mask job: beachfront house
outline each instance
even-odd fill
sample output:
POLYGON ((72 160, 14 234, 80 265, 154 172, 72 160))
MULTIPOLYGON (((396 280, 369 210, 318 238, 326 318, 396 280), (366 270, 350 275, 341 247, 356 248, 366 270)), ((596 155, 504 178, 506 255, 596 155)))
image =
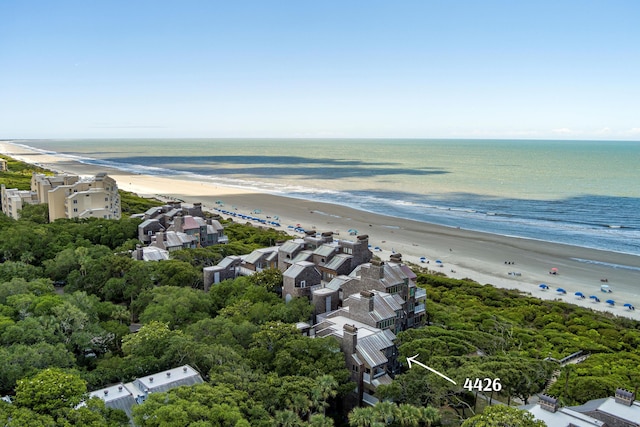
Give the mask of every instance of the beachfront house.
POLYGON ((205 219, 201 217, 195 217, 191 215, 176 215, 172 223, 166 230, 171 231, 182 232, 193 237, 197 242, 197 247, 205 247, 217 244, 224 244, 228 243, 228 238, 224 234, 224 229, 220 223, 216 220, 210 219, 205 219))
POLYGON ((2 212, 9 217, 15 219, 19 219, 19 214, 20 212, 26 204, 38 204, 39 201, 35 192, 27 190, 7 189, 3 183, 0 188, 0 192, 2 212))
POLYGON ((379 401, 375 396, 376 390, 380 385, 392 383, 392 375, 398 372, 400 366, 398 362, 398 350, 394 343, 396 337, 393 332, 372 327, 342 316, 334 316, 314 326, 315 336, 320 337, 333 336, 341 343, 341 349, 344 354, 346 366, 350 373, 351 379, 356 385, 355 391, 358 405, 366 404, 373 405, 379 401))
POLYGON ((195 237, 187 235, 186 233, 171 231, 164 232, 159 232, 152 236, 152 241, 150 246, 154 246, 167 251, 170 252, 183 249, 195 249, 197 246, 197 240, 195 237))
POLYGON ((314 263, 309 261, 300 261, 290 266, 283 274, 283 296, 287 302, 296 297, 301 297, 310 298, 312 287, 320 285, 321 281, 321 274, 314 263))
POLYGON ((215 266, 206 267, 203 269, 204 281, 204 290, 208 291, 212 285, 219 283, 222 281, 230 279, 234 279, 240 275, 243 259, 239 256, 227 256, 215 266))
POLYGON ((144 244, 151 244, 153 236, 160 232, 167 230, 156 217, 152 219, 147 219, 138 225, 138 239, 144 244))
MULTIPOLYGON (((375 259, 370 262, 359 265, 347 276, 343 275, 337 276, 324 286, 328 291, 321 291, 315 288, 312 292, 312 300, 318 300, 313 304, 320 309, 327 305, 322 302, 327 296, 339 299, 339 305, 347 307, 357 300, 363 298, 363 292, 369 292, 373 293, 372 299, 390 307, 395 307, 397 302, 401 307, 398 316, 394 318, 392 329, 397 332, 424 324, 426 309, 426 291, 415 284, 416 276, 409 267, 402 263, 400 258, 397 254, 393 259, 386 263, 375 259)), ((317 316, 327 311, 317 311, 313 314, 317 316)))

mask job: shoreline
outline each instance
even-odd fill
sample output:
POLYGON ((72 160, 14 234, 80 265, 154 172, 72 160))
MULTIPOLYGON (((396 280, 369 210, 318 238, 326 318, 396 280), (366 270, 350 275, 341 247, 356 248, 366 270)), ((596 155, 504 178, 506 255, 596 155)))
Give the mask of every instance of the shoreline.
POLYGON ((177 177, 170 178, 132 173, 105 167, 97 168, 66 158, 34 151, 7 141, 0 141, 0 152, 32 164, 37 164, 48 169, 83 175, 94 175, 100 171, 105 171, 116 180, 120 189, 144 196, 178 198, 190 203, 201 202, 204 208, 216 213, 217 201, 225 203, 223 209, 248 214, 257 209, 261 210, 259 217, 278 216, 281 230, 297 235, 289 226, 298 224, 308 230, 339 232, 334 238, 352 240, 349 229, 356 229, 360 235, 367 233, 375 255, 386 261, 392 252, 402 253, 404 260, 457 279, 468 278, 500 288, 515 289, 543 299, 556 299, 616 315, 640 320, 640 310, 630 311, 621 306, 626 302, 640 308, 640 256, 594 249, 538 240, 492 234, 392 217, 342 206, 338 199, 333 203, 319 202, 187 180, 177 177), (614 293, 606 294, 600 291, 601 279, 607 279, 614 293), (598 296, 602 302, 596 304, 589 299, 590 294, 598 296), (610 298, 616 301, 616 306, 608 306, 604 301, 610 298), (587 298, 579 299, 573 294, 578 291, 583 292, 587 298), (551 288, 544 292, 538 287, 543 282, 551 288), (556 293, 557 288, 566 289, 566 296, 556 293), (558 275, 548 274, 553 267, 558 269, 558 275), (420 263, 420 257, 426 257, 430 263, 420 263), (616 265, 629 268, 615 268, 616 265))

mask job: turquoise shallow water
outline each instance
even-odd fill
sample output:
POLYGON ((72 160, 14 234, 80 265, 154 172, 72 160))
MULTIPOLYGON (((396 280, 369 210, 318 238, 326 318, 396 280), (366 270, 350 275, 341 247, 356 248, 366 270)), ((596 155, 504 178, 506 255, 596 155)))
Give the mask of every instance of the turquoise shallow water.
POLYGON ((445 225, 520 237, 533 238, 640 255, 640 142, 602 141, 418 140, 375 140, 211 139, 141 139, 121 140, 58 140, 18 141, 29 146, 70 156, 87 163, 110 166, 141 173, 190 175, 195 179, 296 197, 349 205, 360 209, 445 225))

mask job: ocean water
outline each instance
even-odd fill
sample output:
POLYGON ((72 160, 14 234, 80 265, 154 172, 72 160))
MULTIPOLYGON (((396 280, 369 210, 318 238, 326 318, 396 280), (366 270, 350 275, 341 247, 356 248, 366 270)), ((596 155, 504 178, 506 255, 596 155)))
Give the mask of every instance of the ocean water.
POLYGON ((187 176, 192 179, 293 197, 335 203, 392 216, 504 235, 543 240, 612 251, 640 255, 640 142, 602 141, 462 140, 392 140, 286 139, 131 139, 89 140, 41 140, 15 141, 28 146, 63 155, 98 167, 104 165, 138 173, 187 176))

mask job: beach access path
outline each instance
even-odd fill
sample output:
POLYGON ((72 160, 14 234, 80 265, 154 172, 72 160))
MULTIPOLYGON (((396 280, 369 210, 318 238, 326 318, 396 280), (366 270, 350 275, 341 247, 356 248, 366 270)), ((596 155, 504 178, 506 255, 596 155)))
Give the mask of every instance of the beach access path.
MULTIPOLYGON (((334 238, 352 240, 356 238, 347 231, 356 229, 360 235, 367 234, 375 254, 386 261, 392 252, 401 253, 404 261, 419 265, 455 278, 469 278, 481 283, 509 289, 515 289, 543 299, 556 299, 601 311, 640 320, 640 310, 631 311, 622 306, 627 302, 640 308, 640 257, 636 256, 535 240, 503 236, 466 230, 463 223, 459 228, 442 226, 386 216, 349 208, 347 200, 336 200, 333 204, 316 202, 277 195, 257 193, 251 191, 173 177, 162 177, 138 174, 84 164, 61 156, 46 154, 6 142, 0 142, 0 153, 56 171, 88 176, 104 171, 117 180, 119 188, 145 196, 158 196, 202 203, 205 209, 215 212, 221 200, 225 209, 248 214, 256 210, 260 211, 259 217, 278 217, 282 229, 292 234, 302 235, 287 227, 299 225, 306 230, 331 231, 338 233, 334 238), (600 287, 605 277, 614 293, 602 294, 600 287), (610 298, 617 303, 612 307, 604 302, 610 298), (597 295, 602 302, 594 302, 589 295, 597 295), (550 288, 544 291, 538 286, 544 282, 550 288), (574 292, 582 292, 586 299, 576 297, 574 292), (564 289, 566 294, 556 292, 557 287, 564 289), (557 274, 550 274, 552 268, 557 269, 557 274), (429 263, 420 261, 423 256, 429 263)), ((247 221, 235 217, 235 221, 247 221)))

